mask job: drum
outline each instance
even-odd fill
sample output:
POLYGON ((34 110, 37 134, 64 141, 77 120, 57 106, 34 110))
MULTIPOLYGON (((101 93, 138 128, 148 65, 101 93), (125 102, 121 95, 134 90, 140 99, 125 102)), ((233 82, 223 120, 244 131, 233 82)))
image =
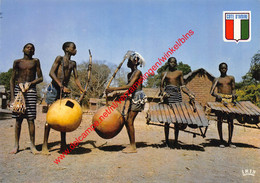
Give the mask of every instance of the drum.
POLYGON ((48 110, 46 118, 48 124, 54 129, 58 131, 65 132, 70 132, 76 130, 80 124, 82 119, 82 115, 83 113, 81 107, 77 101, 72 99, 61 99, 52 104, 48 110))
POLYGON ((98 109, 98 110, 94 115, 92 121, 92 122, 94 126, 94 122, 97 121, 99 122, 99 125, 95 127, 95 130, 97 134, 101 137, 105 139, 109 139, 115 137, 122 129, 125 121, 124 118, 120 112, 112 107, 109 108, 114 110, 110 110, 110 113, 107 113, 109 106, 105 106, 98 109), (107 114, 105 118, 104 116, 105 112, 107 114))

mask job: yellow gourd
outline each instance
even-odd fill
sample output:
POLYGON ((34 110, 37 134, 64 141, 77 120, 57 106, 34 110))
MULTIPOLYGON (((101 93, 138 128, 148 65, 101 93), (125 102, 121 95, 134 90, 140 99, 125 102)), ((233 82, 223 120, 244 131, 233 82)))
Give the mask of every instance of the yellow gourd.
POLYGON ((81 122, 83 113, 81 107, 76 100, 70 99, 61 99, 52 104, 48 110, 46 120, 47 118, 47 123, 54 129, 58 131, 65 132, 69 132, 73 131, 78 128, 81 122))

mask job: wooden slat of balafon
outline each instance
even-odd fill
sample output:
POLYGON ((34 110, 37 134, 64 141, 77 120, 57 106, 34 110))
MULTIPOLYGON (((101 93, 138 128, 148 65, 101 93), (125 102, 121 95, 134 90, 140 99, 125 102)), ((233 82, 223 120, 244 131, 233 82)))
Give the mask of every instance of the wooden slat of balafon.
POLYGON ((168 110, 172 121, 174 123, 176 123, 177 119, 176 120, 176 116, 174 112, 170 106, 171 105, 167 105, 168 110))
POLYGON ((231 109, 233 108, 231 103, 228 103, 227 106, 228 107, 224 106, 224 107, 228 109, 227 113, 230 114, 235 114, 235 110, 231 109))
POLYGON ((236 104, 244 111, 246 115, 251 115, 249 116, 255 115, 243 105, 239 104, 241 103, 239 102, 236 104))
POLYGON ((244 102, 240 102, 240 103, 252 116, 256 114, 250 110, 244 102))
POLYGON ((226 111, 223 107, 224 105, 220 102, 214 102, 214 104, 218 110, 219 111, 225 113, 226 113, 226 111))
POLYGON ((156 122, 158 121, 156 120, 155 120, 154 116, 155 110, 154 112, 154 107, 153 106, 155 105, 151 105, 149 109, 150 114, 151 118, 151 121, 156 122))
POLYGON ((176 119, 176 123, 182 123, 182 121, 180 117, 180 115, 174 103, 169 105, 173 106, 172 107, 172 109, 175 115, 176 119))
MULTIPOLYGON (((199 127, 203 126, 203 125, 199 116, 198 111, 197 109, 196 112, 193 112, 193 115, 196 121, 196 122, 195 125, 196 123, 199 127)), ((196 103, 195 106, 197 107, 196 103)), ((190 107, 191 107, 191 106, 190 105, 190 107)))
POLYGON ((246 102, 249 104, 260 114, 260 108, 249 101, 246 102))
POLYGON ((257 115, 260 115, 260 109, 249 101, 246 101, 244 102, 248 107, 249 108, 257 115))
POLYGON ((227 107, 221 102, 216 102, 219 103, 220 103, 221 107, 221 108, 225 113, 230 114, 228 113, 233 113, 232 109, 230 109, 227 107))
POLYGON ((195 118, 193 109, 191 105, 187 103, 185 103, 185 106, 189 114, 191 122, 193 123, 191 124, 196 124, 197 125, 196 119, 195 118))
POLYGON ((166 114, 164 110, 163 104, 159 104, 159 107, 162 115, 162 119, 164 123, 167 122, 166 115, 166 114))
POLYGON ((254 110, 255 109, 250 106, 250 104, 249 106, 247 102, 241 102, 243 106, 247 108, 249 110, 256 116, 258 115, 258 112, 254 110))
POLYGON ((159 118, 159 114, 160 114, 157 108, 157 104, 153 106, 154 112, 154 119, 157 121, 155 122, 160 122, 159 118))
POLYGON ((208 102, 208 103, 210 107, 211 108, 216 111, 220 112, 224 112, 222 108, 222 104, 218 102, 208 102))
POLYGON ((181 108, 186 119, 188 123, 188 124, 192 124, 192 122, 190 118, 189 111, 186 109, 185 102, 182 102, 181 104, 181 108))
POLYGON ((180 115, 180 119, 181 118, 183 123, 187 124, 188 123, 186 118, 185 117, 181 108, 180 103, 175 103, 177 109, 180 115))
POLYGON ((236 110, 237 114, 241 115, 245 113, 236 105, 235 105, 232 107, 236 110))
POLYGON ((161 122, 163 122, 161 111, 159 105, 156 105, 156 109, 158 112, 158 117, 157 115, 159 122, 163 123, 161 122))
POLYGON ((217 108, 213 102, 207 102, 208 106, 213 110, 219 110, 218 107, 217 108))
POLYGON ((228 115, 229 113, 232 114, 236 114, 236 110, 233 108, 233 104, 232 103, 228 103, 226 108, 226 105, 225 107, 223 103, 223 105, 227 110, 228 115))
POLYGON ((154 114, 155 112, 153 108, 154 105, 150 105, 149 110, 150 115, 151 117, 151 121, 156 122, 155 117, 154 119, 154 114))
POLYGON ((236 105, 242 112, 241 116, 242 115, 249 115, 249 114, 239 103, 238 101, 236 104, 236 105))
POLYGON ((208 126, 208 119, 207 119, 203 110, 201 106, 202 105, 196 104, 197 111, 203 125, 203 126, 207 127, 205 126, 208 126))
POLYGON ((171 119, 170 113, 169 112, 168 107, 165 103, 163 106, 165 113, 167 122, 169 123, 173 123, 171 119))

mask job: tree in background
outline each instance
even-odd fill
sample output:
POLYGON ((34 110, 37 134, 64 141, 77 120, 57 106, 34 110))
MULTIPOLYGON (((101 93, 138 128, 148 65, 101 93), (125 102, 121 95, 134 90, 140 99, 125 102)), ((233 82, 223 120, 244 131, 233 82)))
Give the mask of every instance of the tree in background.
POLYGON ((10 90, 10 80, 12 72, 13 69, 11 68, 6 72, 1 72, 0 75, 0 85, 4 85, 7 92, 8 91, 10 90))
POLYGON ((240 101, 250 101, 259 107, 260 107, 260 97, 259 99, 260 93, 260 84, 255 85, 253 84, 251 85, 245 86, 242 88, 238 90, 236 90, 236 93, 238 96, 237 100, 240 101))
POLYGON ((243 81, 235 84, 237 89, 236 92, 238 96, 238 101, 248 100, 257 105, 260 107, 260 103, 259 99, 260 93, 260 82, 259 84, 260 78, 260 50, 252 57, 249 71, 247 74, 242 77, 243 81))
MULTIPOLYGON (((92 66, 92 70, 90 83, 85 97, 82 102, 83 105, 86 105, 89 98, 97 98, 101 96, 105 89, 105 85, 109 78, 111 71, 111 70, 104 62, 100 61, 93 61, 92 66)), ((81 64, 79 64, 77 69, 78 71, 78 76, 82 86, 85 86, 87 79, 87 74, 88 62, 84 62, 81 64)), ((69 88, 71 89, 72 93, 71 92, 72 98, 76 99, 80 97, 80 92, 77 87, 74 81, 74 80, 71 79, 69 83, 69 88)))
MULTIPOLYGON (((157 71, 158 74, 152 75, 154 76, 150 76, 147 78, 147 82, 146 87, 149 88, 155 88, 160 87, 161 80, 163 76, 162 75, 163 72, 168 71, 168 61, 167 63, 160 67, 157 71)), ((190 71, 191 73, 191 67, 187 64, 182 63, 184 62, 178 62, 177 67, 177 69, 182 71, 184 76, 185 75, 188 74, 190 71)))
POLYGON ((252 58, 250 67, 250 71, 248 71, 252 74, 252 78, 253 78, 257 81, 259 82, 260 80, 260 50, 258 50, 258 51, 252 58))

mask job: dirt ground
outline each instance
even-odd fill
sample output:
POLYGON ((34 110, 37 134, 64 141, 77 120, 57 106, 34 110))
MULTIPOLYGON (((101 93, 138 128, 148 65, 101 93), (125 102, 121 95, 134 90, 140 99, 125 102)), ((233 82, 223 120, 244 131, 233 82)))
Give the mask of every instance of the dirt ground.
MULTIPOLYGON (((28 127, 26 120, 23 124, 20 141, 20 152, 15 155, 9 154, 14 144, 14 119, 0 120, 1 138, 0 163, 0 182, 111 182, 189 182, 210 182, 214 183, 231 182, 260 182, 260 153, 259 149, 260 145, 260 130, 255 128, 251 128, 235 125, 233 141, 237 148, 219 148, 216 121, 211 120, 205 139, 198 135, 195 139, 192 134, 185 132, 180 132, 179 140, 180 144, 180 148, 167 148, 163 145, 164 139, 164 130, 162 125, 146 125, 145 113, 140 113, 135 122, 137 148, 138 152, 133 154, 124 154, 121 151, 129 142, 125 127, 115 138, 107 140, 100 138, 95 132, 91 132, 83 142, 61 161, 58 165, 54 163, 55 159, 60 155, 59 151, 60 133, 51 129, 49 140, 49 144, 51 155, 34 155, 30 153, 28 127), (247 170, 255 172, 254 176, 250 175, 243 176, 242 172, 247 170)), ((37 148, 40 152, 43 139, 44 127, 46 114, 41 113, 41 109, 39 107, 36 122, 36 142, 37 148)), ((71 143, 85 131, 91 124, 92 115, 85 115, 79 128, 73 132, 67 133, 67 143, 71 143)), ((224 123, 223 128, 225 140, 227 137, 227 125, 224 123)), ((171 143, 173 143, 174 130, 170 128, 170 135, 171 143)), ((186 130, 200 131, 188 128, 186 130)))

